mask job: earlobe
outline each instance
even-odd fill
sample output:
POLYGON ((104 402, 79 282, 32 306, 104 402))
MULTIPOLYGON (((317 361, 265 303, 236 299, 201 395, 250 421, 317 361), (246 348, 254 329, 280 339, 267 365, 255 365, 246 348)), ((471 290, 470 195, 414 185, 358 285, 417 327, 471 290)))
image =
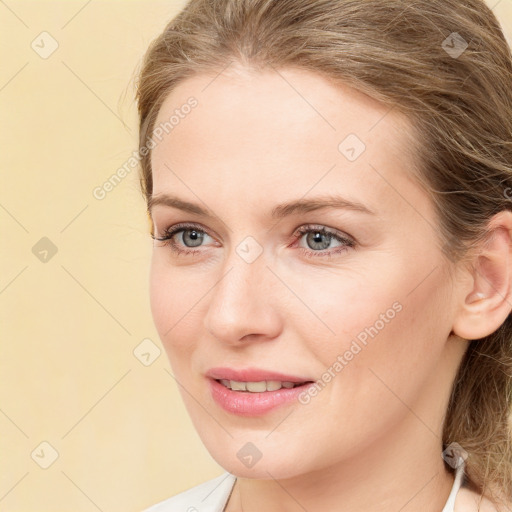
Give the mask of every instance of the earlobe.
POLYGON ((512 212, 505 210, 495 215, 489 223, 485 240, 477 250, 468 275, 461 288, 459 295, 462 299, 451 331, 461 338, 469 340, 484 338, 497 330, 506 319, 512 309, 512 212))

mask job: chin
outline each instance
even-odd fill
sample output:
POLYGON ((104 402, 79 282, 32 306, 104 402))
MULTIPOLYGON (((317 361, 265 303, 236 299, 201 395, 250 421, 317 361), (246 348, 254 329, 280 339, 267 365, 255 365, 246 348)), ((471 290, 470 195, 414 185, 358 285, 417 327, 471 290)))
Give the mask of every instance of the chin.
POLYGON ((288 479, 312 470, 307 468, 314 465, 304 459, 303 452, 299 446, 295 449, 290 439, 286 440, 277 438, 272 441, 259 438, 265 435, 260 432, 254 435, 242 436, 237 436, 233 439, 226 439, 222 442, 215 438, 203 439, 203 443, 216 462, 226 471, 238 477, 267 480, 268 479, 288 479), (285 446, 287 451, 282 451, 285 446))

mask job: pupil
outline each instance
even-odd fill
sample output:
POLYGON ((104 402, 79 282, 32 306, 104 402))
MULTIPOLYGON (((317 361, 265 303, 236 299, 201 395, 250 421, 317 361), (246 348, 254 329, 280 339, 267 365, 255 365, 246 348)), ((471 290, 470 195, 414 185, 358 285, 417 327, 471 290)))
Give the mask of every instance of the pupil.
POLYGON ((200 244, 195 242, 199 242, 203 239, 201 235, 197 230, 193 229, 189 229, 184 231, 184 242, 187 243, 185 239, 187 239, 190 244, 191 247, 195 247, 199 245, 200 244))
POLYGON ((329 237, 322 232, 318 231, 314 232, 310 232, 312 233, 308 236, 308 240, 310 244, 316 245, 315 249, 325 249, 329 244, 329 237), (326 240, 322 243, 322 237, 326 236, 326 240))

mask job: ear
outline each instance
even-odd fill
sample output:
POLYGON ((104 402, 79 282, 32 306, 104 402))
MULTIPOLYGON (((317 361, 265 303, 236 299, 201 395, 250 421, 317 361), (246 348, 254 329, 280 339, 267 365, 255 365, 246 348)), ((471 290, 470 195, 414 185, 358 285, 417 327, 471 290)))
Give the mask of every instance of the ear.
POLYGON ((483 242, 477 247, 464 280, 461 281, 461 302, 454 320, 452 332, 464 339, 470 340, 483 338, 496 331, 504 323, 512 308, 512 211, 504 210, 495 215, 488 224, 487 236, 483 242))

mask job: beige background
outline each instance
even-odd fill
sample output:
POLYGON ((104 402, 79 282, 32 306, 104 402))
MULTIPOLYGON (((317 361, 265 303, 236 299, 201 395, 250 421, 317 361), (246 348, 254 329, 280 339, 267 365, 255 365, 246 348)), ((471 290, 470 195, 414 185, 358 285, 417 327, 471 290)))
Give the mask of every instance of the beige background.
MULTIPOLYGON (((137 146, 137 126, 132 77, 147 46, 185 2, 181 0, 0 1, 0 110, 3 121, 0 130, 1 163, 0 220, 2 239, 0 286, 0 315, 2 338, 0 349, 0 510, 7 512, 95 512, 134 512, 224 472, 207 453, 188 418, 152 321, 148 295, 148 276, 151 241, 135 168, 100 201, 92 193, 128 160, 137 146), (59 47, 49 56, 53 44, 59 47)), ((490 1, 512 42, 512 0, 490 1)))

